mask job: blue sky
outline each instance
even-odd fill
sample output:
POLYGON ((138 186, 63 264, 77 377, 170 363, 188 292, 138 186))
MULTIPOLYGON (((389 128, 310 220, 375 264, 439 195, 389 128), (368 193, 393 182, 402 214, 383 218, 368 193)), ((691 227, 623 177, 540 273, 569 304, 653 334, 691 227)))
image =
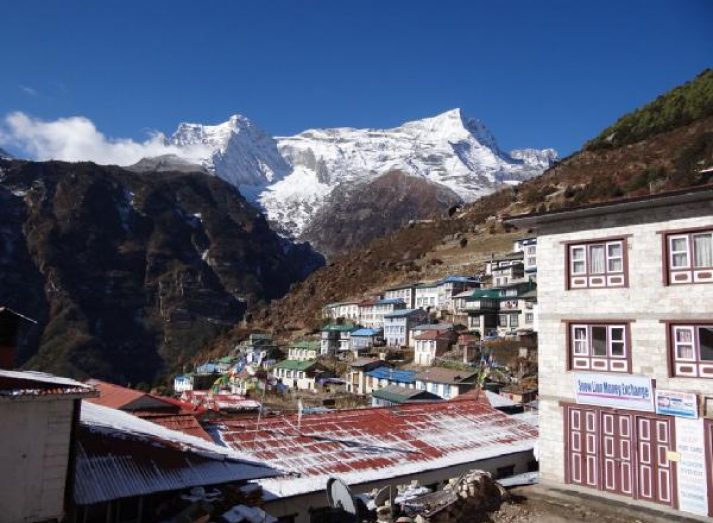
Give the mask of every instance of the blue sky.
POLYGON ((110 1, 1 0, 0 118, 15 110, 46 120, 79 115, 87 117, 108 137, 144 140, 151 129, 171 133, 180 121, 218 123, 234 113, 245 114, 273 135, 291 134, 307 128, 333 126, 388 127, 457 107, 483 120, 505 149, 529 146, 557 148, 562 155, 573 151, 621 115, 713 65, 713 2, 705 0, 577 1, 327 1, 110 1))

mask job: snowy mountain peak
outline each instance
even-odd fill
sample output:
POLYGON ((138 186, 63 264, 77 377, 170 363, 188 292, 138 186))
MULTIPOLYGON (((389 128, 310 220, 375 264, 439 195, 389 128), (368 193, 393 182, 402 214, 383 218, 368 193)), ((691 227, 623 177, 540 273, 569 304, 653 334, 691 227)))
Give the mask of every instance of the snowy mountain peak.
POLYGON ((522 149, 507 153, 500 150, 493 135, 479 119, 466 117, 459 107, 434 116, 408 122, 392 129, 362 129, 348 128, 310 129, 296 135, 273 138, 244 116, 237 114, 218 125, 181 124, 168 142, 178 148, 205 147, 207 151, 200 162, 207 170, 238 186, 243 193, 260 205, 280 231, 298 238, 328 197, 338 185, 348 192, 349 188, 369 183, 385 173, 396 171, 423 178, 446 187, 468 202, 491 192, 503 183, 515 183, 541 173, 557 158, 553 150, 522 149))

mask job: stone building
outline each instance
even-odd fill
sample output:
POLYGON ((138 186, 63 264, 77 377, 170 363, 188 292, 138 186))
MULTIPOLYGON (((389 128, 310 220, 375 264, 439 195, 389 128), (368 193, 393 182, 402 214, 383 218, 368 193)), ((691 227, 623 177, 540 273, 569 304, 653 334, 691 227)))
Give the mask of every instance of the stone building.
POLYGON ((537 232, 539 331, 539 389, 541 481, 608 497, 614 497, 653 507, 664 506, 704 516, 713 514, 713 186, 703 187, 512 218, 506 222, 537 232))

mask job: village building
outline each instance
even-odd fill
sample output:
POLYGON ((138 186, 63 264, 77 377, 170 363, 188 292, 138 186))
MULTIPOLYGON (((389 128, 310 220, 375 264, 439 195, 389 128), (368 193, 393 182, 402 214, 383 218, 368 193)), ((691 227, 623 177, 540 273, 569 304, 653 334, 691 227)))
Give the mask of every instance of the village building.
POLYGON ((370 351, 373 347, 383 345, 383 329, 363 328, 350 332, 350 345, 349 349, 353 352, 356 358, 361 353, 370 351))
POLYGON ((288 348, 288 360, 307 361, 316 360, 321 353, 321 346, 322 344, 320 340, 302 340, 298 341, 288 348))
POLYGON ((286 471, 284 476, 257 481, 270 495, 263 507, 268 513, 293 523, 309 523, 319 516, 328 504, 325 488, 328 477, 340 477, 356 495, 380 488, 414 482, 434 488, 472 469, 485 470, 497 477, 510 476, 533 470, 533 450, 537 440, 537 429, 532 425, 493 409, 489 404, 469 399, 446 402, 421 402, 400 404, 396 407, 349 409, 317 414, 306 414, 264 418, 260 421, 247 419, 221 421, 216 427, 222 441, 232 449, 286 471))
POLYGON ((436 308, 442 311, 447 311, 453 313, 455 310, 454 297, 459 294, 465 291, 473 290, 480 287, 480 280, 472 277, 456 275, 451 275, 437 282, 437 295, 436 308))
POLYGON ((520 252, 524 253, 523 262, 524 270, 527 276, 532 279, 536 278, 537 266, 537 237, 530 236, 515 240, 513 243, 513 252, 520 252))
POLYGON ((340 319, 349 321, 355 323, 359 323, 360 319, 360 309, 358 301, 349 301, 345 302, 331 303, 322 308, 322 318, 334 321, 340 319))
POLYGON ((214 520, 211 516, 212 507, 205 498, 209 491, 213 497, 221 496, 221 488, 228 487, 234 493, 248 487, 249 481, 274 477, 281 472, 235 450, 149 422, 124 412, 92 403, 83 403, 76 433, 76 457, 72 469, 72 486, 71 503, 65 521, 93 523, 111 523, 196 520, 214 520))
POLYGON ((420 281, 415 283, 407 284, 391 287, 384 290, 384 299, 400 299, 405 302, 407 308, 416 308, 416 288, 421 285, 420 281))
POLYGON ((323 374, 324 370, 322 366, 315 361, 309 361, 285 360, 280 362, 272 369, 272 373, 275 378, 279 380, 282 384, 291 389, 302 390, 316 390, 316 379, 323 374))
POLYGON ((485 269, 486 275, 493 276, 493 270, 500 268, 507 267, 514 264, 522 264, 524 270, 524 252, 520 251, 514 251, 501 256, 496 257, 493 255, 486 263, 485 269))
POLYGON ((418 285, 415 290, 415 303, 416 308, 420 308, 429 311, 435 311, 439 308, 438 299, 439 295, 438 282, 423 283, 418 285))
POLYGON ((174 376, 173 387, 174 392, 179 393, 192 390, 194 389, 193 380, 193 373, 189 373, 185 374, 181 374, 174 376))
POLYGON ((346 390, 350 393, 360 395, 366 395, 371 393, 372 389, 372 378, 366 374, 372 370, 387 365, 384 361, 377 359, 358 358, 351 362, 346 381, 346 390))
MULTIPOLYGON (((96 391, 83 383, 42 373, 0 370, 0 463, 0 469, 4 472, 0 477, 0 520, 11 522, 61 521, 67 508, 65 501, 72 496, 72 483, 68 478, 72 469, 70 464, 77 452, 77 446, 72 434, 77 430, 82 399, 96 395, 96 391)), ((3 350, 14 350, 14 341, 5 345, 3 350)))
POLYGON ((465 311, 468 316, 467 327, 469 331, 478 332, 481 337, 489 337, 497 334, 498 320, 498 312, 500 308, 500 291, 496 289, 479 289, 472 292, 470 296, 465 298, 465 311))
POLYGON ((510 385, 503 387, 498 394, 517 404, 522 405, 530 403, 536 400, 538 395, 538 388, 530 388, 517 385, 510 385))
POLYGON ((415 337, 419 336, 426 332, 431 331, 454 331, 454 325, 450 323, 423 323, 413 327, 411 330, 411 334, 409 342, 409 346, 412 348, 415 348, 415 337))
POLYGON ((384 314, 384 339, 387 346, 392 347, 401 347, 409 345, 411 340, 411 329, 415 326, 423 322, 427 317, 426 313, 421 309, 402 309, 384 314))
POLYGON ((345 352, 350 350, 350 333, 358 328, 353 324, 331 324, 324 326, 321 330, 321 348, 320 350, 322 355, 334 355, 340 352, 345 352))
POLYGON ((381 366, 366 372, 366 383, 365 387, 367 393, 393 385, 409 388, 415 388, 415 381, 416 371, 396 369, 385 366, 381 366))
POLYGON ((395 385, 393 385, 372 392, 372 407, 386 407, 411 403, 429 401, 439 401, 443 399, 439 396, 425 390, 411 389, 395 385))
POLYGON ((703 516, 713 516, 713 305, 713 187, 707 186, 511 218, 508 222, 522 228, 534 229, 538 235, 539 394, 541 481, 600 496, 626 499, 649 507, 664 506, 703 516))
POLYGON ((444 399, 450 400, 471 390, 476 386, 476 370, 460 370, 438 367, 431 367, 419 372, 415 376, 415 387, 420 390, 425 390, 433 393, 444 399))
POLYGON ((414 348, 414 365, 427 366, 433 365, 436 359, 448 351, 451 345, 455 342, 456 336, 455 332, 451 330, 440 331, 436 330, 429 330, 415 337, 414 348))
POLYGON ((199 408, 189 403, 185 403, 175 399, 163 397, 98 380, 87 380, 86 384, 98 392, 98 396, 86 399, 88 402, 123 411, 167 428, 183 432, 206 440, 213 441, 201 425, 198 418, 204 413, 206 409, 199 408))
POLYGON ((525 276, 524 267, 523 263, 519 262, 516 262, 501 266, 493 267, 491 271, 492 277, 492 287, 498 287, 505 286, 509 284, 523 280, 525 276))

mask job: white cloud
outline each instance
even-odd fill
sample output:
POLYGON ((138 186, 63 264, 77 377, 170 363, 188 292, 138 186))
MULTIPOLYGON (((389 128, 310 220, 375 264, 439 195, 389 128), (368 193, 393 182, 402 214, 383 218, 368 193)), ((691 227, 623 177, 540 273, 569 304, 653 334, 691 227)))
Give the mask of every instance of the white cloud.
POLYGON ((29 95, 32 96, 36 96, 39 94, 37 90, 31 87, 23 85, 18 86, 24 93, 29 95))
POLYGON ((82 116, 62 118, 52 121, 45 121, 31 117, 21 112, 15 112, 6 116, 0 130, 0 145, 13 146, 21 150, 28 156, 37 160, 90 161, 101 164, 131 165, 143 158, 169 154, 175 154, 194 162, 210 154, 201 146, 179 148, 166 143, 166 138, 162 133, 152 132, 146 141, 140 142, 124 138, 108 138, 98 130, 91 120, 82 116))

